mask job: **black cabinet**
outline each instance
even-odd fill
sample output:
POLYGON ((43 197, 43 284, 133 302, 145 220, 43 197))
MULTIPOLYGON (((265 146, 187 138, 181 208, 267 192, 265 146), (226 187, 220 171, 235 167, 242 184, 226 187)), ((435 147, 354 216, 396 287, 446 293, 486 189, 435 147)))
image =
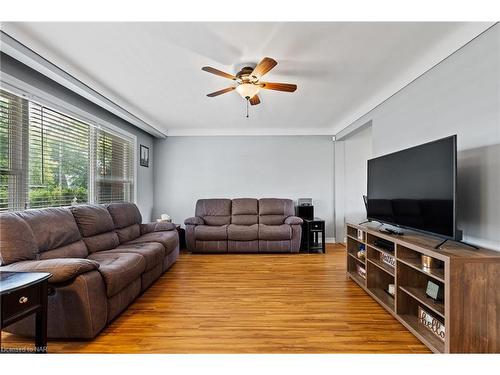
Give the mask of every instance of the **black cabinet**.
POLYGON ((319 252, 325 253, 325 221, 320 218, 316 218, 312 219, 303 219, 302 232, 301 246, 301 250, 305 252, 319 252))

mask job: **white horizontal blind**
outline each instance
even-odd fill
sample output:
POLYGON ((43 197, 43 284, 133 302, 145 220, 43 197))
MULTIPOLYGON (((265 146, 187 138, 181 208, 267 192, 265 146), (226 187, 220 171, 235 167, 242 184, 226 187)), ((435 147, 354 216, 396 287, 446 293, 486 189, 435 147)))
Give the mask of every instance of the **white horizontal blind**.
POLYGON ((95 147, 93 147, 94 155, 92 159, 95 160, 95 203, 125 202, 133 200, 134 167, 133 163, 134 155, 134 144, 131 139, 127 139, 107 131, 100 129, 96 129, 95 134, 95 147))
POLYGON ((98 127, 0 89, 0 211, 19 210, 30 208, 55 207, 86 203, 103 203, 133 201, 134 182, 135 144, 134 140, 104 127, 98 127))
POLYGON ((29 138, 30 142, 29 159, 29 208, 68 206, 72 204, 89 203, 88 184, 90 163, 89 152, 90 129, 89 125, 53 110, 30 102, 29 111, 29 138))
POLYGON ((0 211, 13 210, 20 210, 26 208, 27 196, 27 192, 25 188, 27 181, 27 176, 28 134, 27 129, 23 124, 27 122, 28 114, 28 101, 22 98, 0 89, 0 211))

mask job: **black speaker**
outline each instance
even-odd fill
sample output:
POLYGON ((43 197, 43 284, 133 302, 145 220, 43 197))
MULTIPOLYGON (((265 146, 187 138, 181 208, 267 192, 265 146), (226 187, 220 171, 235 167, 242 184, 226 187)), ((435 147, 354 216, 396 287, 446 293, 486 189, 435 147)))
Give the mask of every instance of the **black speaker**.
POLYGON ((315 219, 314 218, 314 206, 310 205, 306 206, 304 205, 300 205, 302 206, 297 206, 297 210, 296 215, 301 218, 311 220, 315 219))

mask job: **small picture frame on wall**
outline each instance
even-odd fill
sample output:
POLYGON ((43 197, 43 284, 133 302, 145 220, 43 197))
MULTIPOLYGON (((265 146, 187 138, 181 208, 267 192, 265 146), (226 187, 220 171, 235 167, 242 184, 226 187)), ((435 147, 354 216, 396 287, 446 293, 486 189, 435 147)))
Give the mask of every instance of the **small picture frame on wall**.
POLYGON ((149 147, 143 146, 145 145, 140 145, 140 166, 147 167, 149 167, 149 147))

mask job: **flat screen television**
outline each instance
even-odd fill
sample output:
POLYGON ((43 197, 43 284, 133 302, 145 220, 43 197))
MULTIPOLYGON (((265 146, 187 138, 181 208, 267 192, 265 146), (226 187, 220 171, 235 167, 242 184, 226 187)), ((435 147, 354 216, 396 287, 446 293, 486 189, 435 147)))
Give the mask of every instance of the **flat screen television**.
POLYGON ((447 238, 457 239, 456 220, 456 154, 456 135, 448 137, 376 158, 368 160, 367 215, 368 220, 373 220, 401 227, 417 230, 447 238))

